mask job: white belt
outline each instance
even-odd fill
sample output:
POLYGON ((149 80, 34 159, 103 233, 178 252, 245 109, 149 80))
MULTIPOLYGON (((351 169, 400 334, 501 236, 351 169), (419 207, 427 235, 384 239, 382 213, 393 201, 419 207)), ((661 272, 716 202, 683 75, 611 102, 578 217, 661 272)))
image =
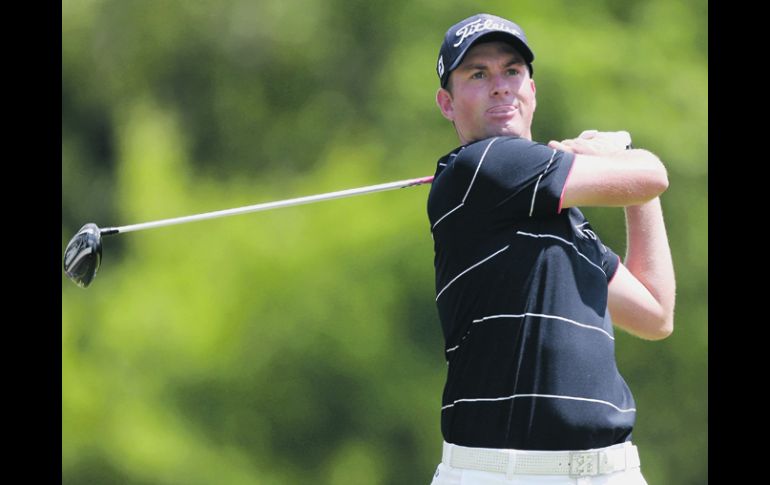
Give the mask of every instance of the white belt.
POLYGON ((544 451, 478 448, 460 446, 444 442, 442 462, 446 465, 456 468, 505 473, 509 478, 513 475, 519 474, 589 476, 606 474, 639 467, 640 463, 637 447, 629 442, 611 446, 606 448, 576 451, 544 451))

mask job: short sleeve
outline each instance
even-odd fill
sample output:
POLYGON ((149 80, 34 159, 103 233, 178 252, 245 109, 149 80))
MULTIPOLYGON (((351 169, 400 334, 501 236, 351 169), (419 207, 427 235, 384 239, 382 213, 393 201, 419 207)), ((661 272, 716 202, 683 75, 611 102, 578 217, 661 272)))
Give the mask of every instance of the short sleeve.
POLYGON ((495 214, 497 219, 518 219, 528 217, 544 217, 557 215, 560 211, 562 193, 574 160, 574 154, 554 149, 542 144, 516 137, 497 137, 478 142, 469 146, 459 154, 455 163, 469 174, 473 171, 472 182, 465 197, 464 203, 469 209, 481 212, 495 214))
POLYGON ((602 254, 602 261, 601 265, 607 277, 608 284, 610 283, 616 274, 618 269, 620 265, 620 257, 615 253, 607 246, 602 247, 606 250, 602 254))

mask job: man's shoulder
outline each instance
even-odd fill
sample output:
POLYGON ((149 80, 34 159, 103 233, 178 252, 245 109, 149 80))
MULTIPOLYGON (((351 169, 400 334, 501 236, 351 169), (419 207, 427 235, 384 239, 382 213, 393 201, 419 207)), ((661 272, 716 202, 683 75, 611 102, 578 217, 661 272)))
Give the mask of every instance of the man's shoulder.
MULTIPOLYGON (((436 179, 448 168, 456 175, 475 174, 481 165, 486 166, 498 166, 499 164, 528 166, 542 161, 552 157, 554 150, 546 145, 525 138, 514 136, 495 136, 471 142, 457 147, 439 159, 437 164, 436 179)), ((437 180, 433 180, 436 186, 437 180)))
POLYGON ((491 143, 500 144, 509 144, 525 146, 538 145, 542 145, 541 143, 517 136, 511 135, 498 135, 471 142, 466 145, 466 147, 475 146, 485 146, 491 143))
POLYGON ((457 159, 461 162, 479 163, 482 159, 504 157, 508 159, 517 155, 525 157, 533 153, 548 147, 541 143, 532 141, 525 138, 514 136, 496 136, 472 142, 457 149, 457 159))

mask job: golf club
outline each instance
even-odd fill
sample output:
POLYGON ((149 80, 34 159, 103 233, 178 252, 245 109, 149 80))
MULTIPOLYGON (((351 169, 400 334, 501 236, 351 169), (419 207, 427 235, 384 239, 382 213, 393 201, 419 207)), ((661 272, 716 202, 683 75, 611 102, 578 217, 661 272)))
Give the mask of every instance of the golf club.
POLYGON ((64 272, 74 283, 83 288, 89 286, 100 266, 102 253, 101 236, 111 235, 208 219, 216 218, 310 203, 420 185, 432 183, 434 176, 427 176, 375 185, 266 203, 187 216, 117 227, 100 228, 94 223, 86 223, 69 242, 65 250, 63 261, 64 272))

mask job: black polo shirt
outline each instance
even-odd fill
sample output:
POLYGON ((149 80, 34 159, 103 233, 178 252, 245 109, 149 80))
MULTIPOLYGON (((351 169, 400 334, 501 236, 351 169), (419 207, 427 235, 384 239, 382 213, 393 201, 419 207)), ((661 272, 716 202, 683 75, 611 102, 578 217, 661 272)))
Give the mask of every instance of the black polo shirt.
POLYGON ((575 156, 519 137, 496 137, 461 146, 439 160, 427 203, 435 250, 436 300, 444 337, 448 372, 442 400, 441 419, 442 434, 447 442, 465 446, 541 450, 573 450, 603 447, 629 440, 635 418, 635 405, 631 392, 616 368, 613 328, 607 306, 607 287, 619 264, 619 257, 603 244, 578 208, 561 209, 561 196, 575 156))

